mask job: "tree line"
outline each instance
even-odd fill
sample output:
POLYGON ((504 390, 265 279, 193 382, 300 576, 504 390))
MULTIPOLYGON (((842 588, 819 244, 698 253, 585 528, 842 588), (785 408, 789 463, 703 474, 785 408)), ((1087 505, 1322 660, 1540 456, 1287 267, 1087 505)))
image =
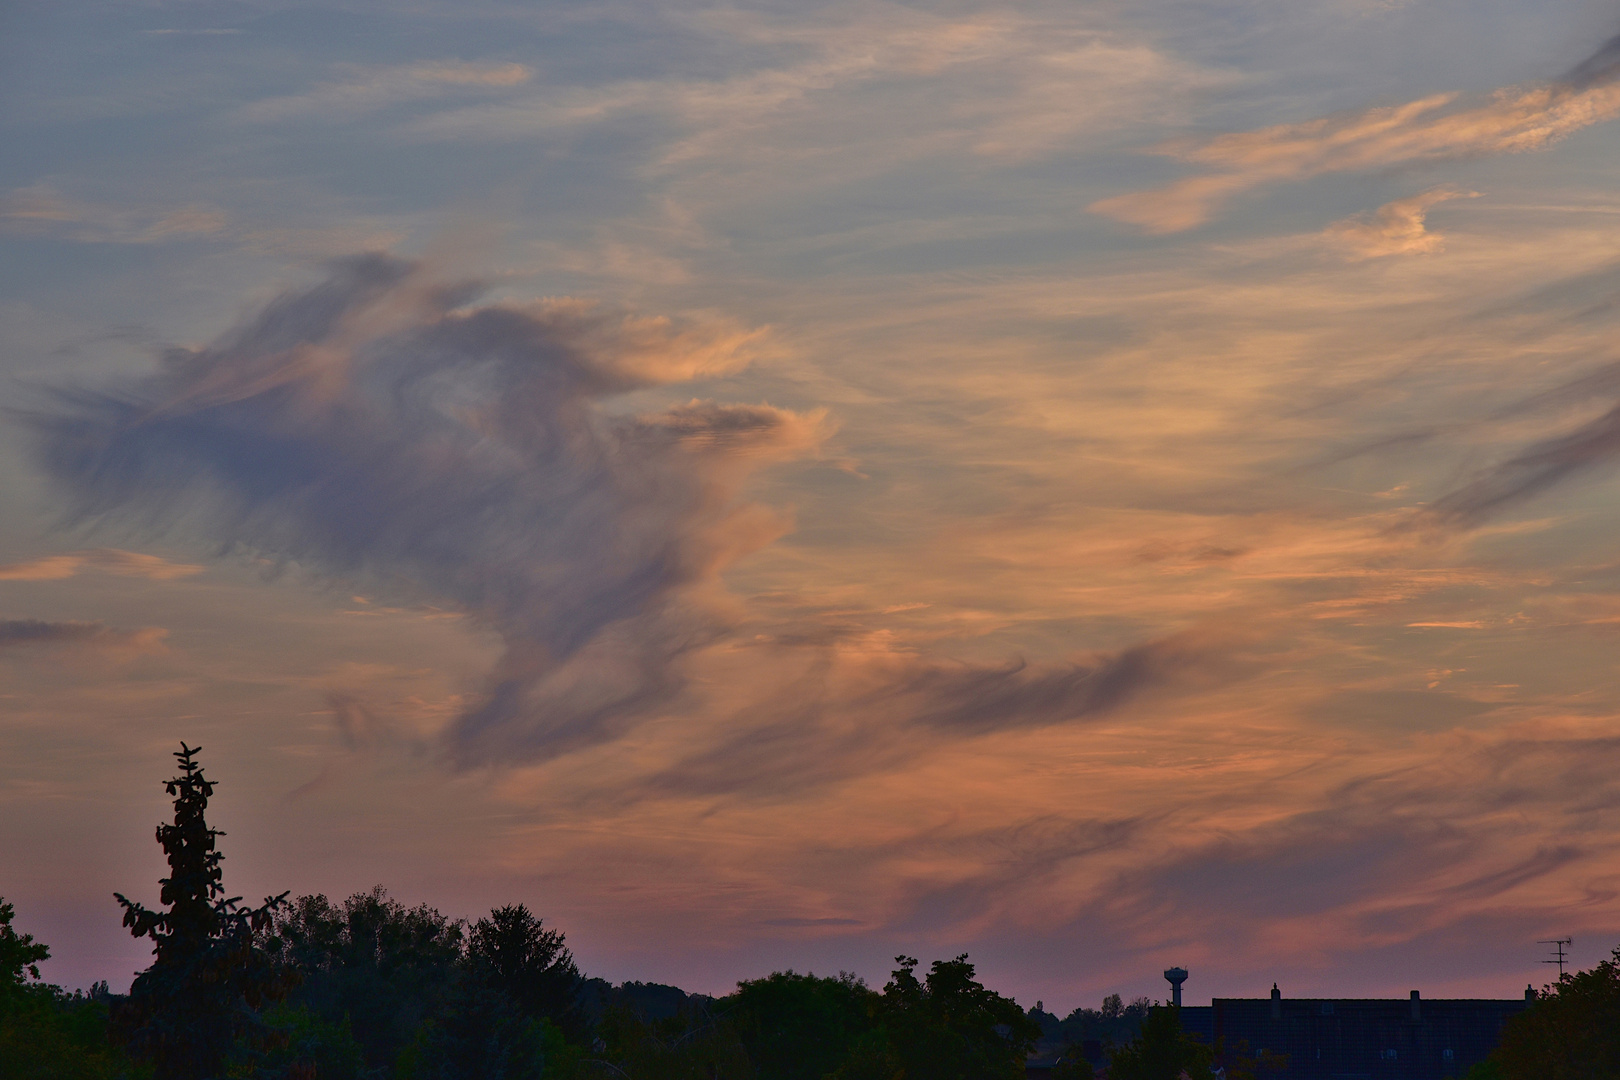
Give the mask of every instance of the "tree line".
MULTIPOLYGON (((1039 1040, 1068 1043, 1052 1080, 1090 1080, 1095 1071, 1080 1047, 1105 1046, 1109 1080, 1214 1080, 1217 1053, 1229 1080, 1259 1076, 1286 1063, 1204 1045, 1181 1030, 1176 1009, 1110 996, 1099 1010, 1077 1009, 1066 1018, 1022 1007, 982 985, 966 954, 928 965, 903 955, 881 990, 846 972, 828 978, 788 971, 741 982, 729 996, 713 998, 655 984, 612 984, 582 975, 561 934, 521 904, 503 906, 472 922, 448 918, 428 905, 408 907, 378 888, 335 902, 322 895, 274 896, 251 908, 225 892, 216 830, 207 825, 206 810, 214 791, 191 747, 181 744, 178 775, 166 782, 175 816, 156 830, 169 867, 156 909, 114 894, 132 934, 153 944, 153 962, 122 996, 102 984, 71 994, 40 979, 49 948, 13 927, 14 907, 0 899, 0 1080, 829 1080, 1011 1080, 1024 1077, 1026 1060, 1039 1040)), ((1620 955, 1612 961, 1563 979, 1509 1026, 1500 1050, 1471 1080, 1620 1077, 1620 955)))

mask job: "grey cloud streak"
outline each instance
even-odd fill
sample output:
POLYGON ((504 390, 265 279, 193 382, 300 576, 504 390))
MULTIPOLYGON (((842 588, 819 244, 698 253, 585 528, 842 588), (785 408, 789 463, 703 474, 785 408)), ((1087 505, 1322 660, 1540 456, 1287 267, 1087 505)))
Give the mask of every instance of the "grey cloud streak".
POLYGON ((1616 35, 1590 56, 1568 72, 1561 81, 1575 89, 1582 90, 1613 81, 1620 73, 1620 35, 1616 35))
POLYGON ((1620 800, 1614 769, 1620 738, 1571 736, 1554 726, 1545 732, 1528 727, 1510 735, 1480 734, 1451 738, 1425 761, 1378 770, 1322 787, 1317 805, 1171 847, 1148 866, 1128 869, 1103 894, 1124 907, 1150 914, 1156 925, 1145 930, 1163 940, 1193 928, 1207 940, 1222 939, 1230 957, 1278 945, 1256 941, 1256 927, 1284 933, 1322 968, 1351 964, 1355 955, 1375 947, 1449 955, 1482 939, 1466 928, 1489 921, 1508 946, 1486 961, 1513 969, 1514 952, 1552 926, 1606 924, 1613 895, 1613 822, 1620 800))
POLYGON ((1107 714, 1145 690, 1168 685, 1186 670, 1210 665, 1210 649, 1189 635, 1141 644, 1087 664, 1073 664, 1046 670, 1028 671, 1022 662, 1002 669, 950 669, 933 666, 913 679, 901 691, 918 695, 928 703, 917 712, 918 722, 938 728, 975 733, 1012 727, 1036 726, 1107 714))
POLYGON ((781 690, 779 698, 794 703, 775 713, 757 709, 731 719, 736 734, 647 778, 634 794, 646 796, 732 794, 780 796, 888 770, 938 742, 1033 728, 1097 721, 1152 692, 1180 688, 1190 681, 1231 678, 1241 674, 1228 646, 1188 632, 1079 662, 1033 665, 1021 660, 996 667, 911 657, 885 672, 877 688, 845 695, 830 688, 825 663, 781 690))
MULTIPOLYGON (((1410 452, 1416 448, 1446 442, 1477 445, 1503 438, 1506 432, 1519 442, 1526 427, 1546 434, 1449 483, 1447 488, 1394 530, 1402 531, 1413 525, 1463 529, 1475 527, 1575 478, 1608 467, 1620 454, 1620 362, 1609 360, 1589 366, 1584 373, 1471 417, 1459 416, 1449 422, 1411 428, 1362 441, 1321 456, 1298 467, 1299 471, 1318 470, 1366 456, 1410 452), (1591 417, 1570 427, 1571 413, 1591 417), (1606 411, 1592 418, 1593 411, 1606 407, 1606 411)), ((1503 309, 1513 314, 1539 310, 1549 294, 1572 293, 1578 302, 1562 304, 1552 317, 1552 324, 1537 323, 1538 333, 1556 333, 1557 324, 1614 311, 1613 300, 1594 300, 1586 294, 1612 284, 1615 271, 1611 267, 1602 274, 1567 278, 1503 309)), ((1365 384, 1356 393, 1368 397, 1388 391, 1413 373, 1405 369, 1389 380, 1365 384)))
POLYGON ((218 542, 347 577, 369 575, 449 599, 501 636, 506 650, 481 697, 452 726, 449 751, 463 765, 510 756, 542 758, 613 736, 642 711, 679 690, 679 657, 721 629, 687 594, 786 527, 771 514, 736 499, 740 482, 763 461, 802 454, 820 439, 819 420, 760 405, 689 404, 643 415, 615 415, 603 406, 624 392, 736 367, 748 334, 624 318, 578 303, 468 307, 474 288, 437 286, 419 264, 368 255, 344 261, 320 285, 282 296, 237 330, 201 350, 171 350, 160 372, 117 391, 61 390, 51 408, 30 415, 46 470, 74 496, 80 518, 142 521, 159 529, 180 518, 218 542))
POLYGON ((1603 465, 1620 453, 1620 405, 1565 436, 1544 441, 1486 471, 1483 475, 1439 498, 1428 507, 1428 515, 1444 523, 1462 526, 1475 525, 1493 514, 1531 498, 1575 474, 1603 465))
POLYGON ((92 622, 51 622, 35 619, 0 620, 0 649, 22 645, 72 643, 86 642, 106 633, 107 629, 103 624, 92 622))
MULTIPOLYGON (((1540 416, 1556 423, 1574 409, 1610 406, 1606 412, 1571 429, 1539 440, 1484 470, 1431 502, 1422 514, 1430 523, 1469 528, 1529 500, 1574 477, 1606 466, 1620 451, 1620 362, 1609 360, 1589 368, 1584 374, 1507 404, 1484 418, 1484 424, 1506 423, 1514 426, 1540 416)), ((1562 279, 1539 289, 1504 309, 1510 314, 1550 312, 1556 321, 1569 323, 1613 314, 1616 267, 1611 264, 1599 271, 1562 279)), ((1611 82, 1620 66, 1620 40, 1617 36, 1588 63, 1596 66, 1594 77, 1611 82)), ((1411 432, 1399 438, 1419 442, 1473 425, 1462 423, 1411 432)), ((1568 77, 1577 83, 1581 68, 1568 77)))
POLYGON ((100 622, 66 621, 53 621, 26 618, 22 619, 0 619, 0 651, 18 647, 37 646, 53 646, 128 647, 141 648, 156 645, 165 634, 160 629, 122 630, 109 627, 100 622))

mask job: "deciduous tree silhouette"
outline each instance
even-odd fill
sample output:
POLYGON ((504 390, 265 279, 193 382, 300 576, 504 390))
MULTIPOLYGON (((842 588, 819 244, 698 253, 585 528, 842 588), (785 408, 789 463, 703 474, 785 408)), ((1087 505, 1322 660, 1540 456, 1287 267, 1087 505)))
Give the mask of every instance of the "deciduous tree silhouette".
POLYGON ((759 1080, 821 1080, 844 1065, 861 1041, 872 1033, 879 996, 853 975, 844 972, 834 979, 789 971, 738 983, 738 990, 722 1002, 754 1065, 759 1080))
POLYGON ((899 966, 874 1004, 878 1030, 856 1047, 849 1060, 833 1075, 840 1080, 889 1080, 898 1076, 910 1080, 1021 1080, 1025 1073, 1025 1062, 1041 1031, 1016 1003, 989 990, 975 979, 975 969, 965 954, 948 961, 934 961, 924 981, 916 978, 917 959, 904 956, 896 957, 899 966))
POLYGON ((0 898, 0 1004, 28 984, 31 979, 37 981, 40 977, 38 963, 49 958, 49 947, 35 941, 32 935, 19 933, 11 926, 14 915, 14 906, 0 898))
POLYGON ((152 938, 155 957, 152 966, 137 976, 115 1020, 131 1053, 153 1064, 155 1080, 204 1080, 217 1075, 237 1040, 262 1031, 257 1010, 286 995, 294 975, 257 945, 256 934, 270 929, 274 914, 288 894, 268 898, 257 908, 241 908, 240 897, 226 898, 216 838, 223 833, 209 827, 204 814, 215 787, 194 758, 200 749, 182 745, 178 758, 180 775, 166 782, 166 790, 174 799, 174 822, 157 826, 156 835, 169 863, 170 876, 160 879, 162 909, 155 911, 115 893, 124 910, 123 922, 136 938, 152 938))
POLYGON ((14 907, 0 898, 0 1080, 131 1080, 145 1075, 133 1072, 125 1056, 108 1044, 107 1031, 106 983, 96 983, 89 995, 79 992, 68 994, 59 987, 41 981, 38 962, 49 958, 49 948, 13 928, 14 907))
POLYGON ((1213 1049, 1183 1031, 1180 1021, 1180 1008, 1172 1005, 1152 1008, 1144 1022, 1139 1037, 1131 1043, 1112 1049, 1108 1068, 1109 1080, 1213 1080, 1213 1049))
POLYGON ((1620 1075, 1620 947, 1615 948, 1611 958, 1588 970, 1566 975, 1542 993, 1534 1005, 1508 1022, 1491 1062, 1507 1080, 1606 1080, 1620 1075))
POLYGON ((290 998, 292 1004, 305 1006, 324 1021, 350 1031, 362 1050, 367 1071, 386 1073, 423 1023, 442 1014, 454 993, 465 947, 463 925, 425 904, 408 909, 379 886, 335 904, 323 894, 299 896, 276 913, 273 938, 269 942, 283 962, 299 970, 303 981, 290 998))

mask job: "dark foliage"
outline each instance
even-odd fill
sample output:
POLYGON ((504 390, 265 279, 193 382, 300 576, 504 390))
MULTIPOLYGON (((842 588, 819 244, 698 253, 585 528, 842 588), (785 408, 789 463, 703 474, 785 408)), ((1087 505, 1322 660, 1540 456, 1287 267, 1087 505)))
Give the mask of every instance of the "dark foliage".
POLYGON ((721 1002, 761 1080, 819 1080, 838 1069, 874 1031, 878 995, 852 974, 844 973, 833 979, 789 971, 739 983, 737 991, 721 1002))
POLYGON ((623 1003, 608 1004, 598 1025, 596 1051, 578 1062, 576 1077, 613 1077, 622 1080, 752 1080, 754 1072, 745 1047, 728 1018, 705 998, 695 997, 675 1015, 652 1019, 623 1003))
POLYGON ((1110 1080, 1176 1080, 1184 1074, 1190 1080, 1213 1080, 1213 1049, 1184 1032, 1181 1026, 1178 1007, 1158 1006, 1149 1009, 1138 1038, 1111 1051, 1108 1072, 1110 1080))
POLYGON ((1136 1039, 1151 1006, 1149 999, 1140 996, 1127 1005, 1117 993, 1104 998, 1099 1009, 1078 1007, 1063 1019, 1046 1011, 1041 1001, 1027 1014, 1042 1032, 1038 1049, 1047 1055, 1054 1055, 1052 1080, 1090 1080, 1111 1049, 1136 1039))
POLYGON ((1152 1003, 1145 997, 1138 997, 1126 1005, 1119 994, 1112 994, 1105 997, 1099 1009, 1077 1008, 1061 1021, 1058 1027, 1058 1033, 1064 1041, 1075 1046, 1082 1046, 1089 1041, 1104 1046, 1125 1044, 1138 1037, 1152 1003))
POLYGON ((280 914, 266 943, 303 976, 291 999, 315 1024, 306 1038, 312 1051, 331 1054, 351 1042, 359 1059, 354 1073, 332 1065, 320 1070, 321 1077, 394 1076, 416 1080, 538 1080, 543 1070, 576 1056, 565 1044, 587 1040, 591 1032, 579 1003, 582 979, 560 932, 549 930, 523 904, 498 908, 469 928, 426 905, 408 908, 378 887, 337 904, 321 895, 299 897, 280 914))
POLYGON ((466 956, 477 977, 516 1006, 527 1018, 547 1020, 576 1041, 586 1038, 587 1028, 580 1000, 583 980, 560 931, 549 929, 522 904, 499 907, 472 925, 466 956))
POLYGON ((39 962, 49 958, 49 948, 13 928, 14 907, 0 898, 0 1080, 112 1080, 140 1075, 125 1055, 111 1044, 108 1035, 109 998, 104 982, 92 988, 91 994, 67 994, 57 987, 40 982, 39 962))
POLYGON ((14 906, 0 897, 0 1077, 22 1076, 22 1059, 37 1023, 35 1014, 44 989, 39 983, 40 976, 39 963, 49 958, 49 948, 29 934, 19 933, 12 924, 15 916, 14 906))
POLYGON ((1290 1056, 1266 1049, 1254 1052, 1247 1039, 1242 1039, 1231 1045, 1222 1040, 1218 1040, 1215 1048, 1215 1059, 1225 1068, 1227 1080, 1263 1080, 1267 1077, 1275 1077, 1286 1072, 1290 1056))
POLYGON ((653 984, 631 984, 599 992, 604 1003, 597 1052, 580 1063, 581 1075, 609 1075, 635 1080, 748 1080, 824 1080, 991 1080, 1023 1076, 1024 1061, 1040 1030, 1014 1002, 987 990, 974 979, 974 969, 965 956, 934 963, 925 981, 916 977, 917 960, 906 957, 881 995, 848 973, 832 979, 786 972, 739 984, 737 992, 716 1002, 653 984))
POLYGON ((675 986, 651 982, 627 981, 616 986, 600 978, 584 979, 581 994, 581 1005, 588 1021, 593 1025, 602 1019, 609 1008, 622 1007, 644 1020, 668 1019, 710 1006, 716 1000, 707 995, 689 994, 675 986))
POLYGON ((410 1044, 400 1054, 394 1075, 400 1080, 541 1080, 547 1071, 549 1051, 561 1049, 561 1039, 554 1028, 542 1020, 531 1018, 509 997, 472 977, 458 980, 438 1012, 419 1025, 410 1044))
POLYGON ((988 990, 974 979, 975 970, 965 954, 949 961, 934 961, 925 980, 916 978, 917 959, 897 956, 898 967, 874 1007, 875 1031, 858 1042, 848 1061, 834 1074, 842 1080, 890 1080, 902 1076, 907 1080, 1012 1080, 1023 1077, 1025 1062, 1041 1031, 1015 1002, 988 990))
POLYGON ((152 939, 155 957, 152 966, 137 976, 115 1019, 121 1038, 134 1056, 153 1065, 156 1080, 202 1080, 217 1074, 237 1043, 264 1034, 256 1011, 286 995, 294 976, 258 944, 287 895, 268 898, 257 908, 241 908, 239 897, 225 897, 217 838, 223 833, 208 826, 205 813, 215 788, 194 758, 199 749, 183 746, 177 758, 181 773, 164 785, 174 800, 174 823, 157 826, 157 838, 171 867, 169 876, 160 880, 162 909, 154 910, 115 894, 125 913, 123 921, 135 937, 152 939))
POLYGON ((12 925, 15 914, 13 905, 0 898, 0 1007, 17 998, 22 990, 41 978, 38 963, 49 958, 49 947, 35 941, 32 935, 19 933, 12 925))
POLYGON ((301 896, 279 913, 265 944, 277 950, 279 959, 300 972, 302 979, 291 1000, 331 1027, 344 1026, 360 1048, 365 1069, 391 1069, 405 1049, 415 1042, 420 1026, 448 1011, 459 980, 464 944, 463 926, 425 905, 408 909, 379 886, 335 905, 323 895, 301 896))
POLYGON ((1620 1075, 1620 947, 1615 948, 1611 958, 1594 968, 1567 976, 1543 991, 1535 1005, 1508 1022, 1492 1062, 1505 1080, 1609 1080, 1620 1075))
POLYGON ((137 1066, 110 1038, 108 1001, 105 994, 66 993, 52 985, 31 986, 0 1010, 0 1080, 123 1080, 151 1075, 149 1068, 137 1066))
POLYGON ((1078 1048, 1071 1047, 1055 1063, 1049 1075, 1049 1080, 1094 1080, 1096 1073, 1093 1065, 1078 1048))
POLYGON ((307 1007, 282 1002, 264 1011, 261 1019, 270 1036, 254 1045, 239 1045, 227 1069, 227 1076, 250 1077, 255 1080, 359 1080, 366 1076, 361 1051, 346 1022, 334 1023, 312 1013, 307 1007))

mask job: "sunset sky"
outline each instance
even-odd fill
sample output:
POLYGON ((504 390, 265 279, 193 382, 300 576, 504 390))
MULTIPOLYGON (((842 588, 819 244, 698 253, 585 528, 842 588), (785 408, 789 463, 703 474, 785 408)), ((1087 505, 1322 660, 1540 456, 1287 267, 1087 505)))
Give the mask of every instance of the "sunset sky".
POLYGON ((1165 966, 1188 966, 1187 1001, 1219 996, 1515 996, 1550 977, 1538 939, 1572 935, 1583 967, 1620 941, 1620 6, 1589 0, 1104 0, 706 3, 702 0, 15 0, 0 9, 0 893, 53 952, 48 979, 124 986, 150 955, 120 927, 112 891, 155 902, 172 750, 202 744, 232 894, 389 891, 460 918, 520 899, 565 933, 586 973, 715 993, 775 969, 852 970, 881 986, 896 954, 971 957, 991 987, 1062 1013, 1113 992, 1166 997, 1165 966))

